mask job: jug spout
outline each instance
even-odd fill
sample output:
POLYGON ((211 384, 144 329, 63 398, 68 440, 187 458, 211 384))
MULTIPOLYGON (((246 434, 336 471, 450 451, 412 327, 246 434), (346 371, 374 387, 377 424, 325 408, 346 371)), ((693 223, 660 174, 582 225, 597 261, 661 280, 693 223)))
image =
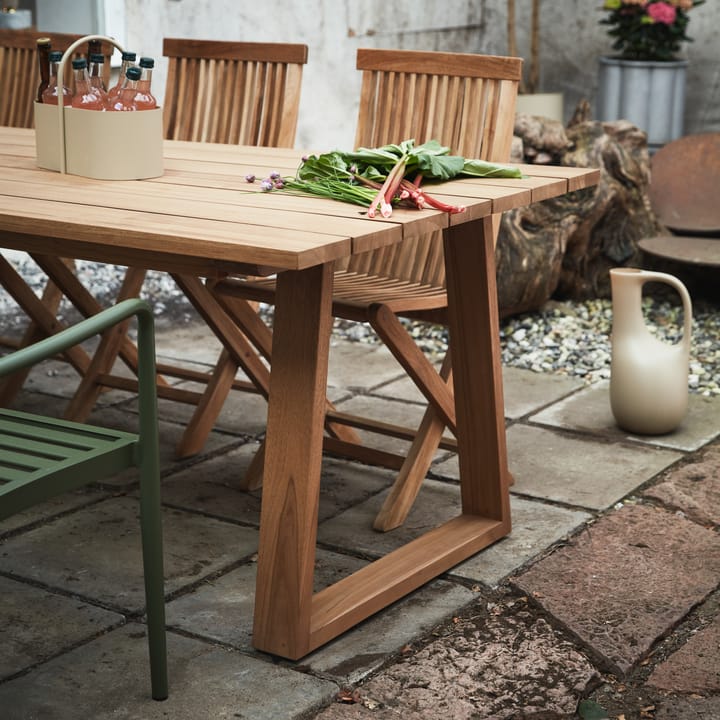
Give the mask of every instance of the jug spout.
POLYGON ((631 268, 618 268, 610 271, 613 315, 610 396, 611 409, 618 425, 628 431, 640 434, 662 434, 670 432, 678 426, 687 412, 689 361, 692 315, 691 303, 686 287, 672 275, 631 268), (647 330, 642 312, 642 287, 648 281, 662 282, 671 285, 679 294, 683 302, 684 318, 682 342, 672 344, 661 341, 647 330))

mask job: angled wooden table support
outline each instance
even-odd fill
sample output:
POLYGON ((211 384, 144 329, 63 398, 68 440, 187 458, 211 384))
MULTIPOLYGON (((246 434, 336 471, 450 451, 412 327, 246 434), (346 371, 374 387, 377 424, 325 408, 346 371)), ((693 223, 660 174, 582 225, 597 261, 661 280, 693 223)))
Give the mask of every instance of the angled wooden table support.
MULTIPOLYGON (((525 180, 464 180, 438 185, 434 193, 447 202, 466 205, 467 212, 450 216, 435 210, 398 210, 390 220, 368 220, 357 207, 324 199, 256 192, 243 181, 246 173, 294 172, 299 151, 166 141, 164 176, 150 181, 131 181, 117 184, 63 176, 35 168, 32 131, 0 128, 0 246, 48 256, 77 258, 212 278, 242 273, 278 276, 277 302, 272 343, 272 369, 266 391, 269 397, 253 643, 257 649, 292 659, 299 658, 511 532, 493 241, 493 215, 509 209, 593 185, 600 175, 595 169, 524 166, 525 180), (349 256, 400 242, 409 242, 438 227, 443 228, 455 404, 445 412, 456 425, 462 502, 458 516, 316 594, 313 589, 321 461, 323 447, 334 264, 349 256)), ((19 278, 9 272, 16 293, 32 303, 19 278)), ((71 357, 80 366, 89 360, 79 349, 71 357)), ((47 331, 54 331, 50 312, 47 331)), ((159 396, 170 390, 158 385, 159 396)))
POLYGON ((330 327, 328 322, 332 278, 326 265, 306 278, 300 272, 279 275, 270 391, 285 401, 271 405, 265 453, 266 480, 263 495, 254 634, 255 647, 295 660, 511 532, 510 517, 497 306, 492 221, 491 216, 470 223, 452 226, 444 232, 451 320, 450 340, 454 361, 462 506, 459 516, 313 596, 313 576, 319 495, 319 468, 330 327), (303 442, 284 445, 282 428, 295 424, 301 417, 312 418, 303 442), (292 392, 298 381, 297 357, 303 357, 304 393, 292 392), (308 476, 299 475, 304 467, 308 476))

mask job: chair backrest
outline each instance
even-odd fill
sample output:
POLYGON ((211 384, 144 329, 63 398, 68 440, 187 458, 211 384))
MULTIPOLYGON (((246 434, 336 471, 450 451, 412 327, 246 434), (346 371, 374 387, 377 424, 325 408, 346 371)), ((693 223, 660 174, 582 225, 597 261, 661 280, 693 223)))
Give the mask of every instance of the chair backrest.
MULTIPOLYGON (((13 127, 32 128, 34 124, 33 104, 40 79, 37 56, 37 38, 50 37, 53 50, 65 51, 71 44, 82 37, 81 35, 23 30, 0 29, 0 117, 0 125, 13 127)), ((106 57, 104 72, 106 84, 110 76, 110 66, 108 59, 113 50, 112 46, 104 42, 103 52, 106 57)), ((70 81, 72 69, 68 61, 65 68, 66 84, 70 81)), ((84 55, 87 47, 79 46, 76 55, 84 55)))
MULTIPOLYGON (((357 68, 363 72, 355 146, 372 147, 408 139, 421 143, 433 139, 450 147, 453 154, 494 162, 508 162, 510 155, 514 123, 516 97, 521 75, 522 60, 518 58, 456 53, 374 49, 358 49, 357 68)), ((416 242, 396 244, 392 247, 353 258, 348 266, 350 270, 387 275, 390 266, 394 277, 441 286, 445 281, 442 243, 429 237, 416 242)))
POLYGON ((661 223, 677 233, 690 234, 720 234, 720 206, 717 201, 718 188, 720 184, 720 133, 706 133, 686 136, 665 145, 654 154, 651 161, 651 176, 649 195, 653 208, 661 223))
POLYGON ((284 147, 293 147, 298 115, 303 66, 307 61, 307 46, 302 44, 250 43, 165 38, 162 52, 169 60, 164 106, 164 135, 169 139, 284 147))

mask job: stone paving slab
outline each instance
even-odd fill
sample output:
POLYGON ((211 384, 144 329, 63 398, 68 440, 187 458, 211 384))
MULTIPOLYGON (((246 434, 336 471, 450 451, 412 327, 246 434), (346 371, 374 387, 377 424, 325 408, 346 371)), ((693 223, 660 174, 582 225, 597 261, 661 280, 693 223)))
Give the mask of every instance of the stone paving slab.
MULTIPOLYGON (((219 456, 210 458, 171 475, 163 481, 162 496, 163 503, 204 513, 221 518, 260 526, 261 489, 248 493, 238 489, 238 479, 243 476, 259 446, 255 443, 248 443, 219 456)), ((334 516, 351 506, 368 498, 389 486, 395 475, 390 471, 349 462, 340 461, 324 457, 320 493, 319 522, 334 516)))
POLYGON ((168 633, 169 681, 169 698, 163 702, 152 701, 150 694, 147 642, 143 625, 129 624, 51 661, 20 678, 0 685, 0 706, 3 710, 3 720, 66 720, 78 718, 97 720, 159 720, 163 719, 184 720, 250 718, 254 720, 290 720, 317 709, 338 691, 333 683, 197 640, 168 633))
MULTIPOLYGON (((634 445, 612 445, 612 451, 606 441, 558 433, 548 429, 516 423, 507 429, 508 464, 515 481, 510 492, 550 501, 596 510, 608 508, 674 462, 683 457, 681 453, 659 448, 634 445)), ((457 455, 433 467, 433 471, 445 477, 459 479, 457 455)))
POLYGON ((615 444, 610 453, 607 443, 590 438, 564 435, 541 428, 525 425, 513 425, 507 432, 509 467, 515 481, 511 492, 596 510, 608 508, 683 456, 677 452, 651 447, 615 444))
POLYGON ((483 583, 490 587, 496 587, 507 577, 535 556, 573 532, 581 525, 592 518, 590 514, 580 511, 556 507, 538 502, 515 497, 511 497, 511 508, 512 530, 511 534, 452 569, 449 575, 483 583))
MULTIPOLYGON (((256 562, 252 561, 218 577, 203 583, 193 591, 180 596, 166 605, 167 621, 170 626, 232 646, 247 652, 254 652, 251 644, 255 591, 256 562)), ((318 550, 315 571, 315 592, 362 567, 366 562, 359 559, 318 550)))
POLYGON ((405 523, 400 527, 385 533, 375 531, 372 525, 387 492, 380 493, 332 518, 320 524, 318 530, 318 542, 328 546, 366 555, 374 558, 382 556, 403 545, 425 532, 458 514, 460 506, 459 486, 432 480, 425 480, 405 523))
POLYGON ((503 383, 505 406, 505 418, 518 419, 536 411, 559 400, 584 387, 585 383, 577 378, 559 375, 539 373, 529 370, 511 367, 503 367, 503 383))
MULTIPOLYGON (((334 547, 378 557, 388 553, 459 513, 460 499, 459 486, 426 479, 406 521, 401 527, 386 533, 378 533, 371 526, 387 492, 374 496, 320 525, 318 535, 319 542, 334 547)), ((513 520, 513 530, 511 535, 455 567, 450 573, 454 576, 494 587, 537 554, 572 531, 591 517, 586 513, 548 506, 541 503, 511 497, 511 512, 513 520)))
POLYGON ((258 443, 249 442, 220 455, 214 456, 195 463, 163 478, 161 496, 163 504, 175 507, 194 511, 224 519, 259 525, 261 498, 260 490, 249 493, 237 487, 259 447, 258 443))
POLYGON ((690 393, 688 413, 680 427, 670 434, 656 436, 642 436, 628 434, 616 426, 610 407, 608 381, 601 381, 593 384, 586 389, 578 392, 542 411, 530 417, 533 422, 556 427, 601 435, 612 441, 627 439, 667 448, 685 451, 694 451, 711 441, 720 434, 720 397, 710 398, 690 393))
POLYGON ((125 621, 121 614, 105 610, 73 598, 49 592, 40 588, 0 576, 0 597, 2 601, 2 622, 0 626, 0 678, 7 677, 45 660, 125 621))
MULTIPOLYGON (((337 404, 337 410, 415 429, 419 427, 425 410, 423 405, 405 403, 369 395, 358 395, 337 404)), ((390 452, 394 452, 406 455, 409 448, 409 442, 397 438, 364 431, 358 431, 364 442, 373 447, 390 452)))
POLYGON ((329 357, 328 378, 328 386, 337 390, 343 389, 363 393, 371 392, 376 388, 404 375, 404 371, 387 347, 381 344, 377 345, 344 341, 332 337, 329 357))
POLYGON ((185 323, 181 322, 173 323, 172 327, 166 328, 156 322, 156 351, 158 362, 171 362, 178 365, 187 364, 203 364, 207 366, 214 366, 223 347, 215 335, 205 323, 195 316, 192 321, 185 323))
MULTIPOLYGON (((460 585, 436 580, 391 606, 295 664, 302 669, 345 684, 358 682, 385 662, 387 657, 450 616, 476 597, 476 593, 460 585)), ((251 646, 256 568, 255 563, 248 563, 201 585, 195 590, 167 603, 167 623, 171 626, 251 653, 255 652, 251 646)), ((318 549, 316 560, 314 591, 318 591, 365 565, 367 561, 318 549)))
MULTIPOLYGON (((77 371, 68 363, 56 360, 47 360, 33 367, 30 372, 23 386, 24 393, 42 393, 56 401, 57 406, 63 408, 67 406, 68 401, 77 391, 81 378, 77 371)), ((109 389, 100 394, 96 403, 97 407, 111 406, 126 401, 133 396, 125 391, 109 389)), ((124 377, 132 377, 131 371, 122 363, 117 363, 113 369, 115 373, 124 377)), ((90 352, 95 343, 82 345, 90 352)))
POLYGON ((659 689, 687 694, 696 693, 707 695, 720 692, 720 665, 718 661, 720 646, 720 617, 716 617, 708 626, 697 631, 686 643, 653 671, 648 680, 648 684, 659 689))
MULTIPOLYGON (((116 497, 78 511, 6 540, 0 550, 0 570, 102 602, 108 606, 129 611, 138 611, 144 607, 144 597, 138 509, 138 504, 133 498, 116 497)), ((166 594, 256 552, 258 539, 257 530, 171 509, 163 509, 163 518, 166 594)))
MULTIPOLYGON (((535 373, 534 371, 511 367, 502 367, 503 377, 505 418, 518 419, 538 410, 584 387, 583 381, 565 376, 535 373)), ((400 379, 382 386, 373 391, 374 395, 426 405, 426 400, 413 381, 409 377, 405 376, 400 379)))
POLYGON ((491 606, 488 613, 480 603, 477 611, 460 617, 443 636, 415 652, 410 651, 394 665, 381 672, 359 689, 359 702, 354 704, 333 704, 316 716, 322 720, 394 719, 417 720, 444 718, 455 720, 498 720, 513 718, 570 717, 577 705, 579 695, 596 676, 594 668, 576 649, 544 620, 536 618, 521 601, 509 606, 491 606))
POLYGON ((720 525, 720 443, 715 443, 691 461, 670 470, 663 481, 645 490, 643 495, 661 502, 670 507, 681 511, 698 523, 720 525))
POLYGON ((622 675, 645 656, 656 640, 675 626, 691 608, 704 599, 720 582, 720 536, 676 514, 650 506, 639 504, 625 506, 600 519, 566 546, 556 550, 512 581, 518 588, 528 594, 606 662, 613 671, 622 675))
POLYGON ((76 491, 69 492, 33 506, 22 512, 0 521, 0 538, 10 532, 72 510, 108 497, 108 492, 86 486, 76 491))
POLYGON ((680 697, 660 701, 657 705, 654 720, 717 720, 720 716, 720 697, 692 697, 688 698, 680 697))
POLYGON ((435 581, 426 585, 367 620, 302 660, 301 667, 306 668, 322 677, 330 678, 344 686, 356 684, 386 663, 388 659, 418 638, 428 633, 436 626, 452 617, 478 595, 464 586, 443 581, 435 581))
MULTIPOLYGON (((239 435, 253 437, 265 432, 267 417, 267 401, 260 395, 249 392, 231 391, 227 396, 214 426, 214 432, 221 431, 235 436, 239 435)), ((158 413, 161 418, 171 418, 182 425, 181 431, 190 420, 197 406, 159 398, 158 403, 158 413)), ((178 387, 185 390, 197 392, 204 392, 205 386, 201 384, 190 382, 181 382, 178 387)), ((134 401, 129 407, 136 413, 139 405, 134 401)), ((203 448, 203 453, 212 448, 206 444, 203 448)))

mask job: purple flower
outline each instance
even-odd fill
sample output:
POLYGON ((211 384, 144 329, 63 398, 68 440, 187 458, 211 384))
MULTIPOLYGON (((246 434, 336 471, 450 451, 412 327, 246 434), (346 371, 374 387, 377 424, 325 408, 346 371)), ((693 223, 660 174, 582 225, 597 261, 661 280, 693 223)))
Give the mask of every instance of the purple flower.
POLYGON ((245 177, 246 182, 250 183, 254 183, 254 182, 256 178, 254 174, 247 174, 245 177))
POLYGON ((278 178, 275 182, 274 187, 277 189, 282 189, 284 186, 284 182, 282 178, 278 178))
POLYGON ((266 179, 262 181, 260 186, 262 191, 269 191, 273 189, 273 183, 270 179, 266 179))
POLYGON ((275 180, 279 179, 281 176, 279 172, 278 171, 274 171, 270 173, 270 179, 275 180))

